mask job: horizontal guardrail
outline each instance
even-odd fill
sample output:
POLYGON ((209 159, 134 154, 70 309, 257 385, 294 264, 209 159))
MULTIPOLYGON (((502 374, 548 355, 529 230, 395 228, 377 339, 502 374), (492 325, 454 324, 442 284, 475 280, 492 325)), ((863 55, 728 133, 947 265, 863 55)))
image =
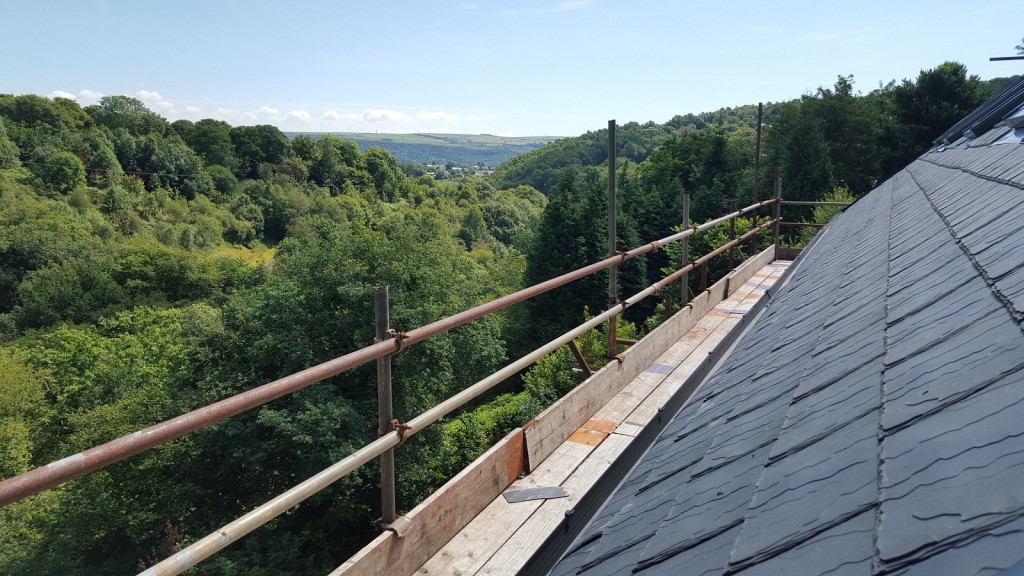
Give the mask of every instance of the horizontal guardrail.
POLYGON ((143 572, 139 576, 169 576, 179 574, 207 558, 358 468, 402 443, 403 438, 413 435, 479 396, 560 347, 572 341, 647 297, 658 292, 661 288, 746 240, 774 224, 776 220, 770 220, 686 265, 664 278, 570 331, 552 340, 536 350, 483 379, 406 423, 403 427, 403 433, 392 431, 340 461, 232 522, 215 531, 143 572))

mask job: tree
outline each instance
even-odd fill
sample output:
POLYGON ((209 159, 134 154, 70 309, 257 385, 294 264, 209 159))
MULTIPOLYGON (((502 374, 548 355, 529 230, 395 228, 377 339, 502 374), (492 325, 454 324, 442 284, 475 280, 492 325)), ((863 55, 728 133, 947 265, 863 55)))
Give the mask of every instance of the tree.
POLYGON ((232 127, 226 122, 213 119, 202 119, 183 130, 187 134, 181 134, 182 138, 204 162, 206 166, 219 165, 232 169, 238 164, 231 135, 232 127))
MULTIPOLYGON (((570 171, 563 174, 556 193, 545 209, 527 262, 526 283, 533 285, 607 257, 607 236, 605 218, 607 211, 607 200, 599 180, 583 181, 579 174, 570 171)), ((607 273, 603 272, 588 276, 569 285, 541 295, 530 301, 531 326, 535 337, 544 341, 581 322, 584 309, 603 310, 607 299, 607 273)))
POLYGON ((20 152, 16 144, 9 139, 2 119, 0 119, 0 169, 13 168, 20 166, 19 156, 20 152))
POLYGON ((316 141, 307 135, 301 133, 291 140, 291 147, 294 154, 309 165, 311 165, 319 159, 321 154, 321 149, 316 145, 316 141))
POLYGON ((49 148, 40 148, 34 153, 30 167, 32 171, 42 182, 48 188, 65 194, 69 193, 77 187, 85 184, 86 178, 85 168, 81 160, 71 152, 49 148))
POLYGON ((230 136, 238 163, 236 170, 236 175, 243 178, 260 178, 260 165, 267 164, 276 166, 286 157, 290 150, 288 138, 277 128, 270 125, 257 125, 255 126, 238 126, 231 128, 230 136))
POLYGON ((170 126, 164 118, 149 110, 140 100, 124 95, 102 97, 97 107, 91 108, 91 116, 99 124, 113 130, 122 128, 135 137, 149 134, 164 134, 169 130, 170 126))
POLYGON ((383 148, 371 147, 364 152, 363 159, 367 171, 370 175, 378 197, 387 202, 392 202, 398 199, 401 195, 405 178, 394 157, 383 148))
POLYGON ((1015 46, 1015 48, 1017 51, 1018 55, 1024 55, 1024 38, 1022 38, 1021 43, 1015 46))
POLYGON ((82 136, 76 150, 82 159, 88 173, 88 179, 91 184, 101 186, 115 181, 123 175, 123 171, 118 161, 113 144, 103 130, 98 128, 92 128, 82 136))
POLYGON ((979 76, 968 75, 965 65, 955 62, 946 62, 933 69, 921 71, 915 82, 905 81, 892 91, 895 124, 893 128, 893 158, 887 167, 890 172, 901 168, 929 148, 932 142, 955 123, 978 107, 983 100, 979 76))
MULTIPOLYGON (((368 180, 368 176, 365 172, 358 146, 354 142, 343 140, 331 135, 323 135, 315 141, 316 152, 303 151, 312 161, 309 171, 309 177, 317 184, 329 189, 331 193, 336 195, 341 193, 346 182, 350 182, 362 184, 363 177, 368 180)), ((305 150, 305 142, 300 140, 300 150, 305 150)))

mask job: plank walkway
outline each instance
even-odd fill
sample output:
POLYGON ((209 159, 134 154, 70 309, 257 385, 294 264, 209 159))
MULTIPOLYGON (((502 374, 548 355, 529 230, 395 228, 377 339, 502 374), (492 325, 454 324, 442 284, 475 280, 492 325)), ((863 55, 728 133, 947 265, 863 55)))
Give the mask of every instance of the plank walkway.
POLYGON ((690 374, 779 278, 789 265, 789 261, 775 261, 761 269, 730 296, 712 309, 675 343, 528 475, 514 482, 506 491, 548 487, 562 487, 569 497, 509 503, 500 495, 418 570, 416 574, 468 576, 473 575, 514 575, 540 546, 564 516, 593 485, 611 463, 654 416, 669 397, 680 388, 690 374))

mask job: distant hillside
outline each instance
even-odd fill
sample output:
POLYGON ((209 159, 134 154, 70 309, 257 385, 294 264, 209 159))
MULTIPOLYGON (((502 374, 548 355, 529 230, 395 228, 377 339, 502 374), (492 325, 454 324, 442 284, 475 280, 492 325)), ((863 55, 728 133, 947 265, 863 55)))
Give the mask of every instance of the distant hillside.
MULTIPOLYGON (((532 137, 504 137, 485 134, 474 135, 460 134, 387 134, 353 133, 330 133, 345 140, 355 141, 363 151, 371 147, 380 147, 390 152, 400 163, 427 164, 444 164, 479 165, 496 166, 516 156, 539 148, 559 138, 554 136, 532 137)), ((303 133, 315 138, 323 133, 303 133)), ((301 133, 285 133, 291 138, 301 133)))

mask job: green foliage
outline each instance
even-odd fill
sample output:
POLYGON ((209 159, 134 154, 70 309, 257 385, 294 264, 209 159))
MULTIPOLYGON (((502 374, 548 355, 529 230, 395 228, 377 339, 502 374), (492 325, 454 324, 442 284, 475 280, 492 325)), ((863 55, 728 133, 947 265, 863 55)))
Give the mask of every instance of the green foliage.
MULTIPOLYGON (((811 222, 819 224, 827 224, 831 219, 842 211, 843 207, 833 206, 817 206, 813 208, 811 222)), ((842 202, 851 203, 857 200, 850 190, 844 187, 837 187, 823 196, 821 200, 827 202, 842 202)), ((818 231, 818 228, 800 228, 800 246, 804 246, 811 241, 818 231)))
POLYGON ((122 95, 102 97, 99 105, 90 109, 90 114, 96 123, 107 128, 112 131, 125 130, 129 135, 137 137, 150 134, 157 135, 164 135, 170 127, 166 120, 150 110, 138 99, 122 95))
POLYGON ((20 151, 15 143, 10 140, 4 125, 2 118, 0 118, 0 169, 6 169, 15 168, 20 165, 19 158, 20 151))
MULTIPOLYGON (((528 285, 533 285, 602 259, 607 256, 607 198, 599 180, 584 181, 574 172, 565 172, 558 189, 545 209, 527 262, 526 281, 528 285)), ((602 309, 606 298, 607 272, 599 272, 573 283, 538 296, 530 301, 530 324, 535 336, 546 340, 579 323, 583 309, 602 309)))
POLYGON ((230 129, 230 137, 238 163, 235 175, 245 178, 260 178, 260 170, 263 165, 277 166, 289 153, 289 142, 287 138, 278 128, 268 125, 257 125, 255 126, 237 126, 230 129))
POLYGON ((36 434, 36 412, 44 400, 43 381, 43 374, 27 365, 21 355, 9 350, 0 349, 0 396, 5 400, 0 406, 0 478, 6 478, 24 472, 30 467, 33 449, 33 438, 36 434))
MULTIPOLYGON (((116 96, 84 110, 71 100, 0 94, 0 397, 0 475, 14 474, 351 351, 373 342, 372 287, 390 286, 392 327, 408 330, 606 257, 606 132, 565 139, 510 161, 486 181, 445 167, 453 178, 435 181, 423 167, 403 170, 389 151, 330 136, 298 136, 291 142, 274 126, 233 127, 212 119, 169 123, 133 98, 116 96), (66 166, 64 173, 45 171, 50 164, 66 166)), ((0 573, 120 574, 143 568, 331 464, 376 437, 375 375, 363 366, 0 511, 0 573)), ((786 181, 786 197, 817 198, 844 181, 851 191, 836 190, 826 198, 853 198, 885 175, 903 149, 889 145, 943 114, 971 106, 976 81, 955 65, 943 65, 911 82, 856 96, 849 76, 798 101, 767 106, 762 183, 777 169, 786 181)), ((618 129, 618 247, 623 250, 666 236, 678 225, 683 192, 693 197, 692 220, 703 221, 748 198, 753 184, 753 106, 676 117, 665 125, 628 123, 618 129)), ((405 350, 394 358, 396 416, 404 421, 488 375, 534 341, 559 334, 606 305, 606 275, 599 274, 405 350)), ((202 566, 207 574, 325 573, 372 536, 379 480, 369 467, 348 476, 202 566)), ((493 442, 578 384, 573 356, 564 346, 502 389, 416 437, 399 453, 400 508, 407 510, 493 442)), ((673 246, 620 265, 620 297, 639 291, 680 260, 673 246)), ((577 340, 592 369, 605 363, 605 335, 593 330, 577 340)), ((692 239, 691 255, 702 254, 728 241, 725 225, 692 239)), ((641 304, 619 319, 619 337, 634 337, 630 318, 655 309, 641 304)), ((711 281, 725 271, 725 255, 712 261, 711 281)), ((435 135, 417 135, 443 146, 460 144, 435 135)), ((504 147, 499 138, 480 136, 480 146, 504 147)), ((672 301, 664 299, 659 314, 671 313, 672 301)), ((738 220, 738 235, 750 228, 749 220, 738 220)))
MULTIPOLYGON (((557 192, 563 172, 577 170, 581 167, 595 167, 607 163, 607 128, 572 138, 559 139, 539 149, 515 157, 499 166, 490 178, 497 188, 509 188, 519 185, 528 185, 550 196, 557 192)), ((621 157, 636 162, 644 160, 669 132, 666 128, 653 123, 640 124, 631 122, 616 128, 616 138, 621 150, 621 157)))
POLYGON ((402 173, 395 160, 387 151, 382 148, 373 147, 365 151, 363 160, 377 194, 384 201, 392 202, 396 200, 402 195, 404 180, 402 173))
MULTIPOLYGON (((889 172, 894 172, 928 149, 934 139, 982 103, 983 97, 979 76, 967 74, 966 66, 956 62, 946 62, 933 69, 921 71, 915 83, 907 80, 891 91, 892 113, 895 121, 890 129, 893 151, 893 156, 887 166, 889 172)), ((854 188, 855 193, 863 192, 854 188)))
POLYGON ((33 155, 30 167, 46 188, 65 194, 69 193, 76 188, 85 184, 86 180, 85 168, 80 159, 71 152, 47 148, 38 148, 33 155))

